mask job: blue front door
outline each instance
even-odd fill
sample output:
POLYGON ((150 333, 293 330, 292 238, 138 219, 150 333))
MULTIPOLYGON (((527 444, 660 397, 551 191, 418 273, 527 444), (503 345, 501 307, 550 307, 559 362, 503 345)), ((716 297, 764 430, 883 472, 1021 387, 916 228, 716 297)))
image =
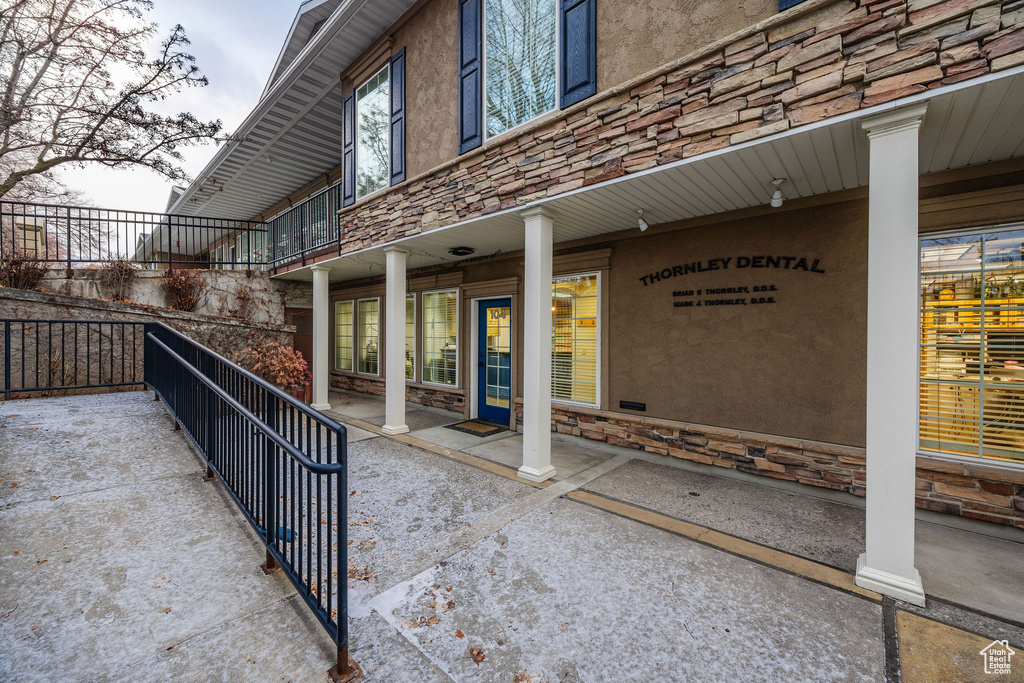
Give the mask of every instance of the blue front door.
POLYGON ((478 364, 478 414, 480 418, 508 425, 510 421, 511 393, 511 300, 507 298, 479 301, 478 364))

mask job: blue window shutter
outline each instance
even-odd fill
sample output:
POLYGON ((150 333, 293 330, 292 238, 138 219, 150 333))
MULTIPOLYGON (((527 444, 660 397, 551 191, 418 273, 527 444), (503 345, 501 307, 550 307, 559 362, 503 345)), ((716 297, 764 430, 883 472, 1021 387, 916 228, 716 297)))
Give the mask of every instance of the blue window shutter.
POLYGON ((405 126, 405 47, 398 54, 391 59, 390 66, 390 149, 391 153, 390 164, 390 184, 394 185, 402 182, 406 179, 405 126))
POLYGON ((460 113, 459 136, 459 154, 464 153, 482 144, 482 129, 483 125, 482 106, 482 0, 459 0, 459 109, 460 113))
POLYGON ((789 8, 799 4, 805 0, 779 0, 779 10, 782 11, 789 8))
POLYGON ((560 41, 561 45, 560 66, 561 72, 560 107, 565 108, 596 94, 596 0, 561 0, 560 21, 560 41))
POLYGON ((342 206, 348 206, 354 203, 355 199, 355 92, 353 91, 343 100, 343 140, 342 161, 343 173, 342 206))

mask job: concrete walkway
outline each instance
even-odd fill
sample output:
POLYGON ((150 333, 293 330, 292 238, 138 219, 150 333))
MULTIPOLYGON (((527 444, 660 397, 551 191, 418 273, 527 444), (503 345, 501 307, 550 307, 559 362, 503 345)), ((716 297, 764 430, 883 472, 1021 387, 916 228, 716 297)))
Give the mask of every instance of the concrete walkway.
MULTIPOLYGON (((695 473, 636 460, 632 454, 568 449, 561 481, 539 486, 517 480, 510 458, 515 435, 457 449, 421 439, 453 415, 424 409, 412 434, 396 438, 380 437, 372 398, 331 396, 350 428, 349 496, 351 652, 371 682, 444 681, 554 682, 726 680, 803 681, 986 680, 978 651, 997 636, 1024 646, 1021 625, 947 602, 931 601, 927 610, 889 603, 852 585, 841 519, 833 521, 832 545, 814 537, 806 548, 770 549, 802 537, 814 516, 806 509, 788 519, 752 504, 765 520, 759 528, 738 512, 717 515, 740 483, 698 482, 695 473)), ((203 465, 186 447, 161 405, 142 393, 9 402, 0 407, 0 680, 154 680, 159 679, 324 681, 333 646, 282 577, 259 573, 262 549, 219 485, 200 481, 203 465)), ((1024 665, 1003 680, 1024 680, 1024 665)))
POLYGON ((0 405, 0 681, 153 681, 322 680, 333 659, 333 644, 281 574, 264 576, 258 567, 265 557, 260 544, 219 484, 202 482, 205 466, 188 447, 163 406, 148 392, 12 401, 0 405))

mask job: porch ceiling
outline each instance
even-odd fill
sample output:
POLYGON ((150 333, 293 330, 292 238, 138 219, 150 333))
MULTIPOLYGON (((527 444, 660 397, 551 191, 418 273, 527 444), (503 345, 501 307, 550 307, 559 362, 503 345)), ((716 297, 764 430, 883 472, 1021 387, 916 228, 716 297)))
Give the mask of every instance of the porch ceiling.
MULTIPOLYGON (((554 243, 566 242, 637 227, 637 208, 651 225, 768 204, 772 178, 787 178, 781 189, 789 200, 868 185, 868 144, 859 119, 926 99, 930 102, 920 136, 920 168, 922 175, 978 164, 1024 156, 1024 69, 975 80, 969 85, 927 93, 730 148, 712 154, 645 171, 594 187, 585 188, 526 206, 543 205, 555 211, 554 243)), ((410 269, 524 249, 523 206, 394 241, 409 250, 408 265, 410 269), (460 259, 446 253, 454 246, 472 246, 474 255, 460 259)), ((355 279, 386 272, 383 244, 329 260, 331 282, 355 279)), ((277 277, 306 280, 312 278, 308 269, 298 269, 277 277)))
POLYGON ((341 73, 414 4, 416 0, 342 0, 313 38, 302 47, 289 43, 259 103, 233 134, 235 140, 224 144, 168 213, 247 220, 336 167, 341 162, 341 73))

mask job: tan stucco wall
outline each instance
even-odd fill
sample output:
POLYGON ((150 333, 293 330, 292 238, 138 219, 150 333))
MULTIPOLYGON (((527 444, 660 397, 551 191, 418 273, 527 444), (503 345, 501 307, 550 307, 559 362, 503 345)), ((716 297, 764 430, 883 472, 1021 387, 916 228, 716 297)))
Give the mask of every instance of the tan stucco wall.
POLYGON ((650 236, 616 244, 610 272, 610 409, 618 410, 619 400, 646 402, 646 415, 766 433, 852 445, 863 445, 866 359, 866 203, 862 201, 767 214, 760 217, 650 236), (779 269, 735 269, 737 257, 760 255, 792 256, 818 260, 825 274, 779 269), (732 257, 729 269, 680 276, 646 286, 638 279, 654 271, 686 263, 732 257), (673 291, 775 284, 777 292, 673 298, 673 291), (777 304, 676 308, 673 301, 749 298, 772 295, 777 304))
POLYGON ((641 0, 633 2, 597 0, 597 56, 598 92, 608 89, 778 13, 778 0, 738 0, 724 4, 719 0, 641 0))
MULTIPOLYGON (((615 86, 777 13, 777 0, 740 0, 726 12, 717 0, 647 0, 635 3, 610 0, 600 0, 597 4, 597 54, 598 92, 615 86)), ((406 47, 407 71, 407 177, 414 177, 458 156, 458 80, 457 5, 456 0, 433 0, 421 8, 394 33, 393 51, 406 47)))
MULTIPOLYGON (((579 243, 556 245, 556 255, 612 249, 602 289, 603 356, 608 370, 602 377, 602 409, 621 412, 619 400, 646 402, 645 416, 859 447, 864 445, 866 370, 867 190, 858 189, 805 200, 791 200, 780 210, 761 207, 724 216, 658 225, 643 235, 635 230, 579 243), (712 296, 719 299, 774 295, 778 303, 762 305, 675 308, 673 302, 699 297, 673 297, 673 291, 775 284, 777 292, 712 296), (825 274, 783 269, 735 269, 737 256, 790 256, 817 259, 825 274), (732 257, 729 269, 675 277, 645 286, 638 278, 665 267, 732 257)), ((1024 220, 1024 162, 1011 160, 922 178, 920 224, 922 233, 1024 220)), ((429 269, 430 274, 461 272, 460 387, 468 392, 475 369, 475 349, 470 349, 472 295, 465 292, 475 284, 510 278, 519 280, 492 296, 514 295, 514 396, 522 395, 523 253, 517 252, 448 269, 429 269)), ((343 297, 344 287, 335 286, 331 299, 343 297)), ((379 276, 371 286, 382 294, 383 283, 379 276)))
POLYGON ((406 96, 407 118, 406 146, 407 154, 407 177, 411 178, 458 156, 458 90, 457 2, 453 0, 434 0, 426 5, 395 33, 394 51, 406 48, 407 89, 406 96))

